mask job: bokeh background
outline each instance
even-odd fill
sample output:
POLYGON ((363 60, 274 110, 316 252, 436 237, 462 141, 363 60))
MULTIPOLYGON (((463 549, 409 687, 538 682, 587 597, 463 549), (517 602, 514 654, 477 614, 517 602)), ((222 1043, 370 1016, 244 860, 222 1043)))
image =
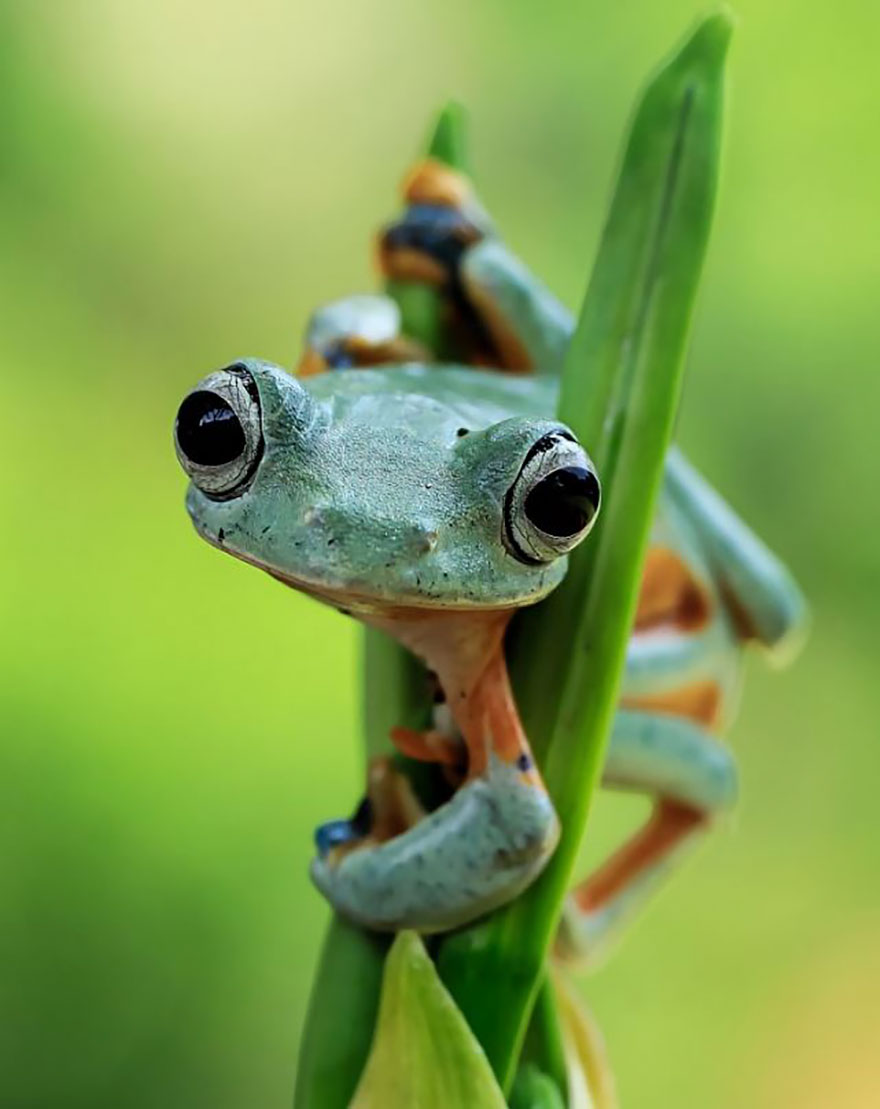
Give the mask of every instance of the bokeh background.
MULTIPOLYGON (((582 294, 625 121, 639 82, 697 14, 692 0, 502 2, 301 0, 4 0, 0 9, 0 404, 2 408, 0 683, 3 968, 0 1103, 4 1109, 280 1109, 289 1104, 299 1027, 327 911, 305 878, 313 825, 350 807, 360 788, 356 627, 199 543, 189 527, 169 431, 179 397, 206 371, 247 352, 292 365, 308 310, 319 301, 374 285, 368 242, 375 223, 394 211, 396 185, 439 103, 452 93, 471 106, 476 177, 508 240, 573 305, 582 294)), ((754 658, 733 742, 741 760, 744 796, 736 816, 666 890, 613 962, 583 986, 609 1042, 626 1108, 876 1106, 880 1097, 880 835, 878 831, 878 279, 877 6, 863 1, 739 0, 723 190, 693 341, 680 437, 692 456, 797 572, 815 607, 812 642, 793 670, 774 675, 754 658)), ((636 812, 603 799, 591 831, 592 852, 636 812)))

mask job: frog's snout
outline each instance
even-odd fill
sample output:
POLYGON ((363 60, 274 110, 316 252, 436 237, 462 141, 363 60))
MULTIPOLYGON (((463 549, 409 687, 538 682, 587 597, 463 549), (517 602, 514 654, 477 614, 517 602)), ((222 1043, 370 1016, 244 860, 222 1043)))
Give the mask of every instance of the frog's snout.
POLYGON ((196 486, 207 496, 216 500, 226 500, 237 496, 246 489, 255 474, 264 450, 260 396, 252 374, 243 365, 234 365, 206 376, 184 399, 177 413, 174 430, 175 449, 182 467, 196 486))

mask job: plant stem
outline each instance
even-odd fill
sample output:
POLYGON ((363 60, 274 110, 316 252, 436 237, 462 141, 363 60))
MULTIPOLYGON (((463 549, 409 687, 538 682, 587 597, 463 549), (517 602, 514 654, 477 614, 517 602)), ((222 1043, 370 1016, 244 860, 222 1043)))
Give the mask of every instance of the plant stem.
POLYGON ((350 1103, 370 1048, 377 1015, 384 959, 390 940, 364 931, 334 915, 330 923, 313 983, 307 1018, 300 1043, 294 1101, 295 1109, 345 1109, 350 1103))
MULTIPOLYGON (((294 1109, 347 1109, 360 1077, 369 1052, 379 1000, 383 963, 390 940, 363 932, 335 915, 328 929, 315 976, 299 1052, 294 1109)), ((425 728, 431 708, 424 668, 412 655, 383 633, 367 628, 364 634, 363 692, 365 749, 368 758, 389 750, 388 733, 393 725, 425 728)), ((441 334, 440 305, 435 290, 414 284, 389 283, 388 294, 394 296, 401 308, 403 332, 430 346, 436 345, 441 334)), ((458 169, 466 169, 466 134, 463 108, 451 102, 440 113, 428 147, 428 155, 458 169)))

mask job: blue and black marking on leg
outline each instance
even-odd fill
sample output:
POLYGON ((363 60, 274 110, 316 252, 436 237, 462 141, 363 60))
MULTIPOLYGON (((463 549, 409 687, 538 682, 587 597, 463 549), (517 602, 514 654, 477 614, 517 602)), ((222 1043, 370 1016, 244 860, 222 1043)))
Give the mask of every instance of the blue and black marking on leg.
POLYGON ((325 858, 335 848, 361 840, 369 834, 373 821, 373 811, 369 798, 365 797, 351 818, 328 821, 317 827, 314 835, 316 847, 321 858, 325 858))

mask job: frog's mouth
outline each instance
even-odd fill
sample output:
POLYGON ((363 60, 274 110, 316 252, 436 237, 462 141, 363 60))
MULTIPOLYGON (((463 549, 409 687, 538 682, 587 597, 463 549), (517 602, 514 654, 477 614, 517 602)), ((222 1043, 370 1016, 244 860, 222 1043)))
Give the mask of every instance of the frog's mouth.
POLYGON ((534 595, 528 598, 514 597, 493 603, 482 600, 478 601, 451 595, 446 597, 433 592, 420 593, 413 589, 397 592, 392 596, 370 589, 361 580, 354 584, 329 582, 281 568, 236 545, 232 533, 219 526, 215 528, 204 520, 196 505, 189 501, 188 507, 193 524, 201 538, 213 547, 245 563, 263 571, 283 585, 312 597, 344 614, 366 620, 404 615, 414 610, 425 614, 439 611, 472 613, 489 612, 507 612, 542 599, 556 584, 555 580, 540 581, 534 595))

